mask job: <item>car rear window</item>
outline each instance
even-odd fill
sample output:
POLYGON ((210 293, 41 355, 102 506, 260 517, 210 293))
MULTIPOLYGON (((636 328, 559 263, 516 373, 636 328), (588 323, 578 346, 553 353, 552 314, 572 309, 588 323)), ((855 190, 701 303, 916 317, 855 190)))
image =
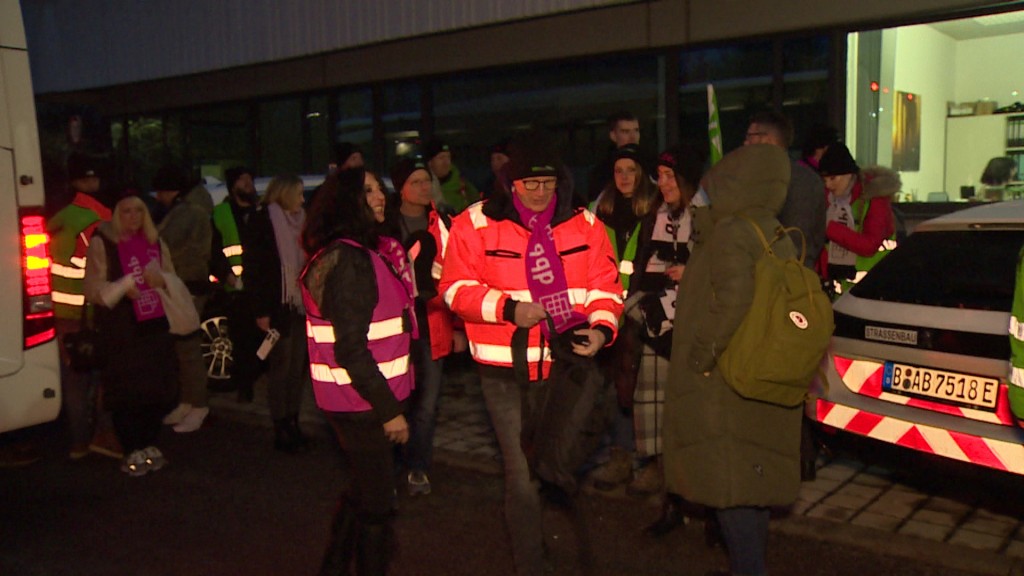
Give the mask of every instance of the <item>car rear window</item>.
POLYGON ((911 235, 892 253, 876 265, 862 281, 852 288, 851 292, 858 297, 884 301, 983 310, 1010 311, 1014 287, 1015 270, 1018 255, 1024 242, 1024 230, 921 231, 911 235))

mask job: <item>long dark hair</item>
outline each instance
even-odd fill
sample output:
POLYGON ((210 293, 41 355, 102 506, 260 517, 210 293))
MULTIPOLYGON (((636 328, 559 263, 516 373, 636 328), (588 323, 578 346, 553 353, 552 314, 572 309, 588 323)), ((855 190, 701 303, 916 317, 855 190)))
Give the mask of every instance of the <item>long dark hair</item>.
MULTIPOLYGON (((306 217, 306 221, 302 236, 302 245, 307 254, 311 256, 336 239, 347 238, 367 247, 373 248, 377 246, 381 226, 376 221, 367 203, 364 184, 367 171, 362 168, 353 168, 328 175, 324 182, 315 193, 306 217)), ((376 174, 369 173, 372 177, 377 178, 376 174)))

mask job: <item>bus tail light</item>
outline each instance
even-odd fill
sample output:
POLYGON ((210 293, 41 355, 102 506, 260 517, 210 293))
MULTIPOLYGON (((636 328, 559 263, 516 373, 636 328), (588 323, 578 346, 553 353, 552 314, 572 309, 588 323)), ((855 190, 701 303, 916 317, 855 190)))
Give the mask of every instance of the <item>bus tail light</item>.
POLYGON ((23 322, 24 348, 28 349, 45 343, 55 338, 54 314, 51 293, 49 236, 46 231, 45 220, 39 209, 23 209, 20 214, 22 258, 23 302, 23 322))

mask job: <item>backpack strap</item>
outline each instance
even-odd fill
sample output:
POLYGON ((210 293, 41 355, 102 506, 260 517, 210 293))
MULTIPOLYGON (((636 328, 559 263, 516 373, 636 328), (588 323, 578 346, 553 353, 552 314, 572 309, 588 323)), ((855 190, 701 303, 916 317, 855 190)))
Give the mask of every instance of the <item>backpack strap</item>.
POLYGON ((796 227, 783 227, 778 230, 776 235, 769 244, 766 237, 759 225, 751 218, 744 214, 737 214, 749 223, 755 230, 764 248, 766 253, 774 256, 774 252, 771 247, 774 243, 790 232, 795 232, 800 235, 801 241, 801 248, 799 261, 803 262, 806 255, 806 238, 801 230, 796 227))

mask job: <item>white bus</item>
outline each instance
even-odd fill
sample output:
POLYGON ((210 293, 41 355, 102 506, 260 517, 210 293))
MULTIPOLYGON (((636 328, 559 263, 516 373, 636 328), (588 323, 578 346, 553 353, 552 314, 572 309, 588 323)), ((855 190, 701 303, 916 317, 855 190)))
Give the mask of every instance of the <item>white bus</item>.
POLYGON ((19 0, 0 0, 0 267, 0 416, 0 433, 55 420, 61 408, 59 359, 51 298, 49 243, 43 214, 44 196, 38 135, 27 48, 19 0))

